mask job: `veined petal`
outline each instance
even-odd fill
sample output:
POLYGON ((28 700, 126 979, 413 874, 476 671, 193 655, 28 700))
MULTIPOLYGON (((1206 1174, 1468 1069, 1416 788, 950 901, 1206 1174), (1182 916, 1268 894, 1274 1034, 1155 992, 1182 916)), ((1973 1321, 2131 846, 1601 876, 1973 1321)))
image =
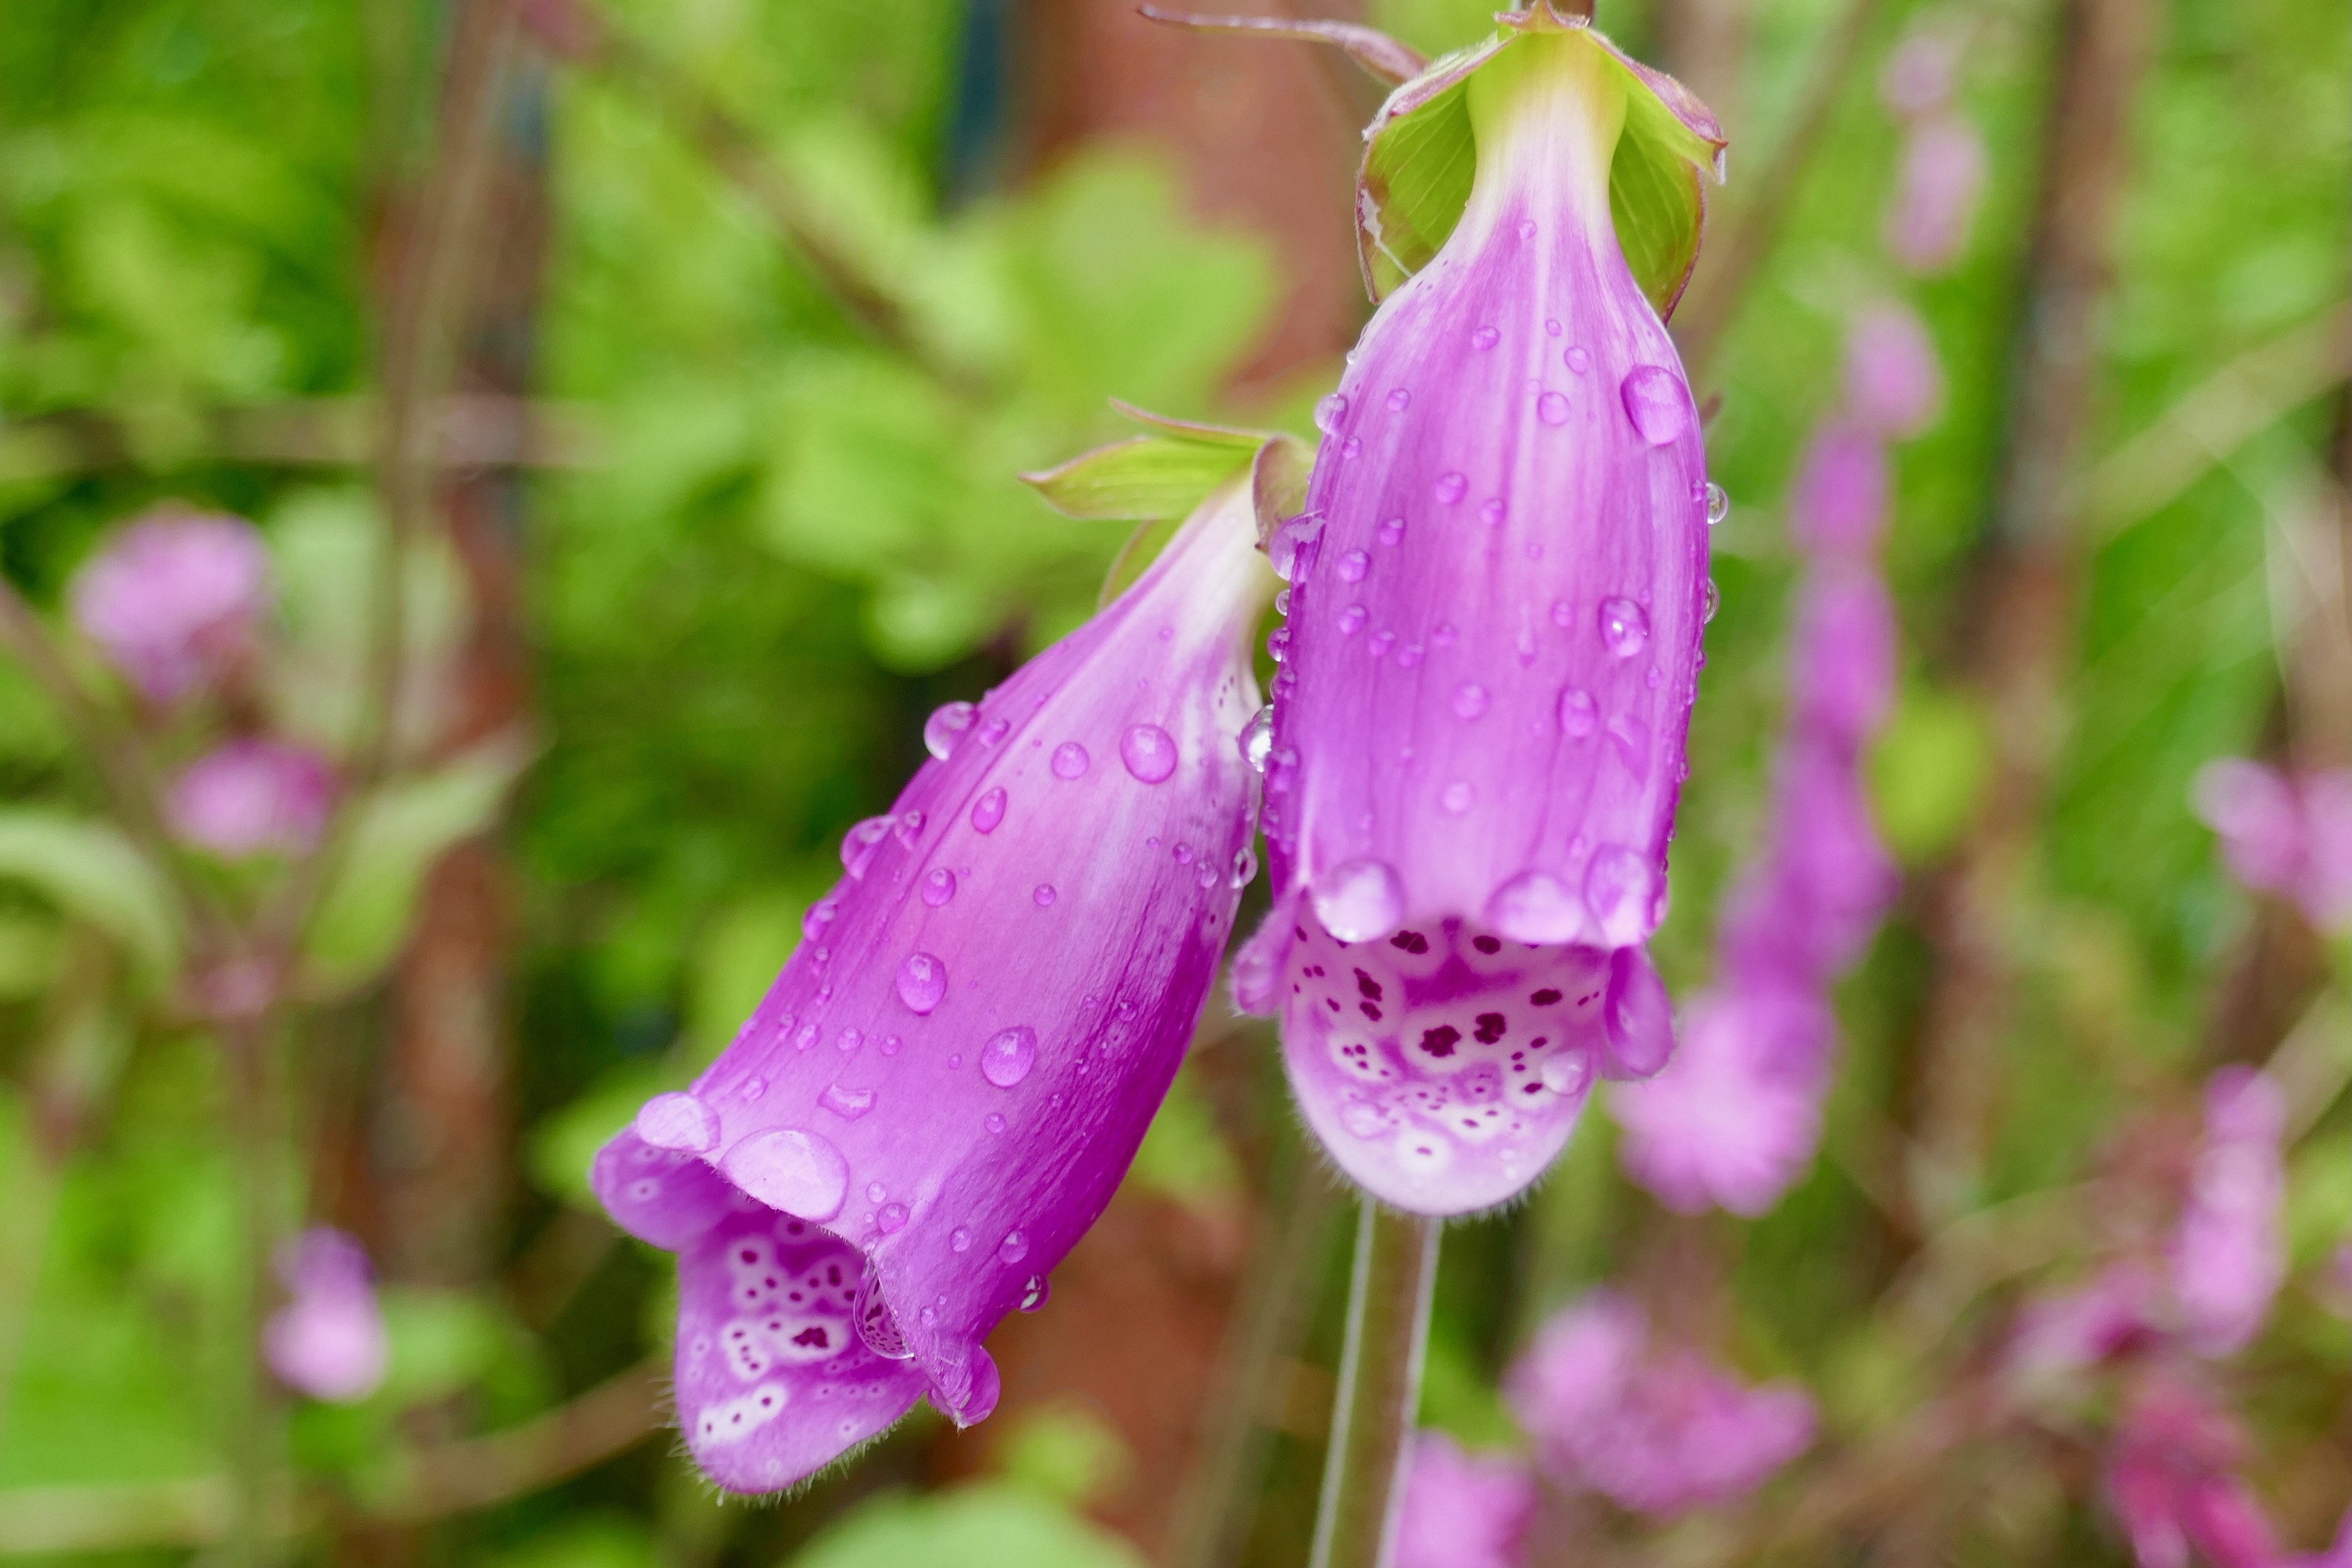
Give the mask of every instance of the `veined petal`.
POLYGON ((805 940, 728 1051, 684 1094, 659 1096, 598 1159, 595 1186, 615 1218, 639 1236, 681 1252, 680 1416, 691 1447, 720 1485, 761 1491, 794 1481, 895 1420, 922 1391, 961 1424, 986 1416, 998 1385, 982 1339, 1009 1310, 1043 1301, 1045 1276, 1098 1215, 1122 1176, 1183 1055, 1229 933, 1251 832, 1255 779, 1235 740, 1259 705, 1245 643, 1267 588, 1245 472, 1216 490, 1130 590, 978 704, 929 727, 934 753, 887 814, 854 829, 843 851, 846 879, 809 914, 805 940), (830 1322, 844 1310, 835 1267, 855 1291, 856 1349, 756 1324, 730 1342, 743 1249, 805 1284, 821 1267, 830 1297, 774 1301, 830 1322))

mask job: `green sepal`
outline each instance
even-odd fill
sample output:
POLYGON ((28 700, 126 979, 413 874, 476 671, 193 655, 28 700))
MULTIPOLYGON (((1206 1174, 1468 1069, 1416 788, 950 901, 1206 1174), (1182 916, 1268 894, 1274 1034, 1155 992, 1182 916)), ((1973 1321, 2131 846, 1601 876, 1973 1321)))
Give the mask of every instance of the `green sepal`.
POLYGON ((1359 248, 1368 288, 1378 301, 1433 258, 1460 221, 1471 193, 1477 158, 1466 89, 1472 74, 1534 32, 1571 35, 1598 49, 1625 77, 1627 112, 1610 172, 1611 208, 1619 243, 1633 277, 1662 319, 1671 315, 1696 263, 1705 214, 1702 172, 1722 179, 1724 137, 1709 111, 1679 83, 1633 60, 1581 17, 1562 15, 1542 0, 1530 10, 1504 16, 1496 36, 1445 57, 1391 95, 1369 127, 1359 183, 1359 248))

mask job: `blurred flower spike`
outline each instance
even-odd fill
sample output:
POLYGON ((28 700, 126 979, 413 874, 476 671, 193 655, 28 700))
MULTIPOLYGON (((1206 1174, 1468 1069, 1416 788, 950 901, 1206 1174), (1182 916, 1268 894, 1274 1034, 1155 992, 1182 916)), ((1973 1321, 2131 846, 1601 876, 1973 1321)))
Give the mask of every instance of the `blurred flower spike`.
POLYGON ((1524 1461, 1507 1453, 1469 1454, 1443 1431, 1423 1430, 1412 1437, 1396 1536, 1393 1568, 1518 1568, 1538 1500, 1538 1483, 1524 1461))
POLYGON ((347 1404, 365 1399, 382 1385, 390 1360, 386 1328, 373 1286, 369 1259, 355 1239, 336 1228, 312 1228, 287 1244, 278 1259, 278 1273, 291 1299, 265 1326, 264 1351, 271 1370, 288 1386, 319 1400, 347 1404))
POLYGON ((252 653, 270 602, 268 554, 257 529, 242 518, 164 507, 124 529, 82 569, 70 587, 72 619, 115 668, 152 705, 168 706, 226 682, 252 653))
POLYGON ((306 748, 268 740, 247 738, 226 742, 190 765, 173 783, 166 803, 173 831, 183 841, 234 861, 268 853, 292 855, 311 849, 323 834, 336 795, 336 778, 325 759, 306 748))
POLYGON ((1542 3, 1397 89, 1369 130, 1358 201, 1362 259, 1380 308, 1317 421, 1323 434, 1304 507, 1270 541, 1275 569, 1290 582, 1265 781, 1275 908, 1236 963, 1235 998, 1247 1010, 1281 1013, 1286 1068, 1308 1122, 1346 1174, 1383 1202, 1424 1215, 1461 1214, 1503 1203, 1537 1178, 1566 1143, 1595 1078, 1654 1073, 1673 1049, 1670 1007, 1643 947, 1666 905, 1665 868, 1710 590, 1706 575, 1709 498, 1697 413, 1664 323, 1696 256, 1703 175, 1717 169, 1723 140, 1710 115, 1676 84, 1629 60, 1580 18, 1542 3))
POLYGON ((2197 778, 2193 798, 2198 815, 2221 837, 2222 853, 2233 875, 2246 887, 2279 895, 2298 904, 2314 925, 2324 930, 2352 930, 2352 769, 2315 770, 2299 775, 2287 774, 2251 760, 2226 758, 2208 764, 2197 778))
POLYGON ((1050 1271, 1099 1214, 1123 1176, 1182 1058, 1213 981, 1252 859, 1257 780, 1238 742, 1260 699, 1249 664, 1249 640, 1274 584, 1258 552, 1254 491, 1279 440, 1165 424, 1161 434, 1093 455, 1034 480, 1063 509, 1090 516, 1166 516, 1171 484, 1202 500, 1148 570, 1090 622, 1033 660, 980 702, 949 704, 925 727, 930 756, 887 814, 859 824, 843 843, 844 882, 808 913, 802 944, 736 1040, 688 1092, 659 1095, 597 1156, 592 1180, 612 1217, 636 1237, 680 1254, 675 1396, 688 1448, 722 1488, 753 1493, 789 1487, 887 1428, 925 1395, 961 1426, 984 1419, 998 1400, 999 1376, 981 1341, 1009 1311, 1043 1306, 1050 1271))

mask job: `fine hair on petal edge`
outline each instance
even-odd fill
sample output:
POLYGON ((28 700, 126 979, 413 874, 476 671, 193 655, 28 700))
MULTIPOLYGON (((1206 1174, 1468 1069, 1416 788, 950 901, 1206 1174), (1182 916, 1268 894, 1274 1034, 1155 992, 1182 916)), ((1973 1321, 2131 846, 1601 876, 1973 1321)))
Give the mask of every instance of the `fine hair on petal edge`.
MULTIPOLYGON (((1369 1192, 1341 1167, 1325 1143, 1305 1118, 1305 1113, 1296 1095, 1286 1095, 1287 1107, 1302 1142, 1315 1157, 1318 1170, 1327 1175, 1342 1195, 1372 1201, 1391 1212, 1441 1221, 1447 1225, 1485 1222, 1507 1218, 1519 1206, 1530 1202, 1538 1190, 1545 1186, 1565 1161, 1565 1151, 1546 1164, 1537 1176, 1496 1204, 1457 1213, 1434 1215, 1399 1207, 1369 1192)), ((1580 1124, 1591 1103, 1590 1097, 1577 1113, 1580 1124)))

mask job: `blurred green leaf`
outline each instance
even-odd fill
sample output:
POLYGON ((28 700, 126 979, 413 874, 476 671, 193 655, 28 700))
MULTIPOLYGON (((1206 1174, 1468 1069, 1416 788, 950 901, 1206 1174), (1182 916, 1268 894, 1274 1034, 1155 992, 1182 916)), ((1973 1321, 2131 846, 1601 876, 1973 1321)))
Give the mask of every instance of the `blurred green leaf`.
POLYGON ((1116 1490, 1131 1474, 1134 1458, 1117 1428, 1097 1412, 1075 1404, 1058 1404, 1024 1411, 999 1449, 998 1461, 1007 1481, 1063 1507, 1076 1510, 1116 1490))
POLYGON ((589 1174, 595 1154, 611 1138, 631 1124, 638 1109, 655 1094, 685 1087, 692 1073, 684 1061, 664 1059, 629 1062, 601 1078, 588 1092, 539 1121, 526 1136, 526 1164, 534 1185, 547 1195, 593 1215, 604 1212, 589 1186, 589 1174))
POLYGON ((1250 450, 1236 451, 1230 446, 1144 435, 1098 448, 1052 468, 1021 476, 1054 507, 1069 517, 1088 520, 1144 520, 1180 517, 1191 513, 1210 492, 1248 463, 1250 450))
POLYGON ((831 886, 835 870, 819 864, 801 883, 754 890, 713 915, 698 946, 688 1017, 688 1040, 697 1068, 715 1060, 757 1007, 803 937, 802 922, 808 908, 831 886))
POLYGON ((183 942, 175 907, 161 872, 112 826, 39 808, 0 806, 0 876, 24 883, 68 914, 89 923, 119 942, 152 984, 164 981, 176 968, 183 942))
POLYGON ((57 922, 23 912, 0 910, 0 1001, 19 1000, 38 995, 47 988, 56 973, 63 937, 57 922))
POLYGON ((1904 862, 1915 865, 1932 859, 1952 844, 1972 821, 1988 779, 1991 752, 1985 720, 1977 706, 1965 698, 1920 688, 1907 689, 1869 756, 1868 772, 1875 817, 1889 847, 1904 862))
POLYGON ((1239 1164, 1217 1129, 1213 1113, 1189 1069, 1180 1071, 1145 1135, 1129 1175, 1138 1187, 1198 1208, 1220 1209, 1238 1200, 1244 1189, 1239 1164))
POLYGON ((862 1504, 792 1561, 792 1568, 908 1568, 914 1564, 953 1564, 955 1568, 1142 1568, 1144 1558, 1123 1540, 1023 1489, 1005 1484, 982 1482, 929 1496, 885 1495, 862 1504))

